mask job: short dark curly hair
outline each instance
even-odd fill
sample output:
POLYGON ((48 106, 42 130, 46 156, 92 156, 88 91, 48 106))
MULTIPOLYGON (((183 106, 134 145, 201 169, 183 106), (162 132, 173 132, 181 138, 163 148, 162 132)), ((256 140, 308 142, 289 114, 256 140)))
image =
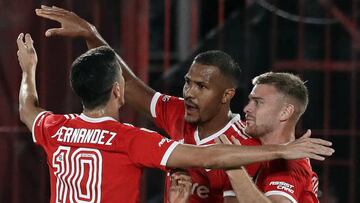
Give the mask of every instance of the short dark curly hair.
POLYGON ((111 91, 113 84, 117 81, 119 76, 119 71, 121 74, 121 69, 120 65, 117 61, 116 55, 113 49, 107 46, 103 46, 89 50, 80 56, 73 62, 70 77, 71 86, 75 93, 80 97, 85 108, 89 109, 93 109, 106 104, 110 97, 111 91))

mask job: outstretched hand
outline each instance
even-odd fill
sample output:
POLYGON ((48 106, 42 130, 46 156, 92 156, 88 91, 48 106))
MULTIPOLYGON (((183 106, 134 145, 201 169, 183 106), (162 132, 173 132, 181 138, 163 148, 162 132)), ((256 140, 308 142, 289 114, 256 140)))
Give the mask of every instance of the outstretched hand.
POLYGON ((307 157, 313 159, 322 161, 325 160, 325 156, 331 156, 335 151, 332 147, 331 149, 332 143, 330 142, 322 139, 316 138, 310 138, 311 132, 312 131, 308 130, 307 131, 303 136, 296 140, 285 145, 286 149, 284 152, 283 157, 285 159, 297 159, 307 157))
POLYGON ((23 33, 20 33, 17 39, 17 43, 18 49, 17 54, 19 63, 23 72, 35 71, 38 60, 37 56, 36 51, 33 45, 33 41, 29 33, 25 34, 25 39, 23 33))
MULTIPOLYGON (((281 158, 288 159, 288 160, 304 158, 309 158, 322 161, 325 160, 325 156, 331 156, 335 151, 332 147, 331 149, 332 143, 323 139, 315 138, 310 138, 311 134, 311 130, 307 130, 307 131, 302 137, 291 142, 285 145, 279 145, 281 148, 280 152, 281 154, 281 158)), ((240 142, 235 138, 231 136, 231 142, 225 135, 221 135, 216 139, 216 143, 233 144, 240 145, 240 142)))
POLYGON ((54 6, 50 7, 42 5, 40 9, 35 9, 36 15, 41 17, 59 22, 61 25, 61 27, 48 29, 45 33, 46 37, 56 36, 75 37, 82 37, 86 38, 91 37, 92 32, 97 31, 93 25, 81 18, 73 12, 60 8, 54 6))

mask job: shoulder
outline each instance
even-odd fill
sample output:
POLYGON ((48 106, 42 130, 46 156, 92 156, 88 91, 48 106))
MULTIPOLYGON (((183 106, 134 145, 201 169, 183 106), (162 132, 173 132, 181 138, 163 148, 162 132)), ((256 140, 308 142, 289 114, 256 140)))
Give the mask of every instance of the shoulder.
POLYGON ((275 160, 269 161, 265 168, 266 172, 274 174, 279 173, 291 175, 295 177, 299 177, 303 176, 307 177, 307 176, 311 175, 312 171, 307 159, 289 160, 277 159, 279 160, 275 160))
POLYGON ((42 125, 45 127, 53 126, 56 125, 61 124, 67 121, 75 119, 79 115, 75 114, 52 114, 54 113, 47 111, 45 111, 38 114, 35 120, 35 124, 38 126, 42 125))

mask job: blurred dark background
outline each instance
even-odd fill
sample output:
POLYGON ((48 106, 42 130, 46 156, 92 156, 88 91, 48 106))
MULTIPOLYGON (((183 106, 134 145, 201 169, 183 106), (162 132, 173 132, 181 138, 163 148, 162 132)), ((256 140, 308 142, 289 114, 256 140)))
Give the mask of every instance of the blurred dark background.
MULTIPOLYGON (((84 41, 59 38, 46 39, 44 35, 45 29, 59 25, 36 17, 34 10, 42 4, 59 6, 71 10, 95 25, 106 40, 126 61, 136 74, 157 90, 166 93, 181 96, 183 82, 183 78, 194 56, 199 52, 211 49, 221 49, 233 56, 242 68, 241 86, 237 91, 237 95, 232 104, 233 112, 241 112, 251 87, 251 79, 258 74, 271 70, 292 72, 298 74, 305 80, 310 92, 310 104, 298 128, 298 135, 310 128, 314 137, 324 138, 332 141, 336 150, 336 154, 325 162, 311 162, 320 179, 320 194, 321 202, 355 203, 360 201, 360 181, 358 164, 360 125, 360 65, 359 57, 360 41, 358 0, 294 0, 288 1, 272 0, 77 0, 53 1, 31 0, 0 0, 0 161, 0 203, 25 203, 29 202, 44 203, 49 201, 49 184, 45 158, 41 149, 32 143, 31 134, 19 120, 18 109, 18 91, 20 83, 21 73, 17 60, 15 40, 20 32, 28 32, 32 35, 39 59, 37 75, 37 85, 41 106, 56 113, 81 112, 80 102, 71 91, 68 80, 69 67, 72 61, 87 49, 84 41)), ((155 170, 146 170, 143 180, 142 194, 142 202, 162 202, 163 173, 155 170)), ((126 107, 122 112, 122 121, 131 122, 139 126, 155 129, 153 125, 126 107)))

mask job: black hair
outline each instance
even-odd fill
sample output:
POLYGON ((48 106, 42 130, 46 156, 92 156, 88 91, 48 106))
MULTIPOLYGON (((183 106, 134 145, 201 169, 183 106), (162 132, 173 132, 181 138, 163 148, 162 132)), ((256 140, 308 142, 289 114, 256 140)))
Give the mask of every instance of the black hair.
POLYGON ((113 85, 118 79, 120 70, 121 71, 119 63, 117 62, 116 55, 113 49, 109 47, 105 46, 100 47, 89 50, 80 56, 73 62, 70 76, 71 86, 75 93, 80 97, 85 108, 90 110, 95 108, 106 104, 110 97, 111 92, 113 85))
POLYGON ((239 66, 231 56, 224 52, 219 50, 211 50, 209 51, 203 52, 199 54, 195 57, 194 62, 197 63, 205 65, 209 65, 217 67, 223 75, 231 81, 234 87, 238 87, 241 70, 239 66))

